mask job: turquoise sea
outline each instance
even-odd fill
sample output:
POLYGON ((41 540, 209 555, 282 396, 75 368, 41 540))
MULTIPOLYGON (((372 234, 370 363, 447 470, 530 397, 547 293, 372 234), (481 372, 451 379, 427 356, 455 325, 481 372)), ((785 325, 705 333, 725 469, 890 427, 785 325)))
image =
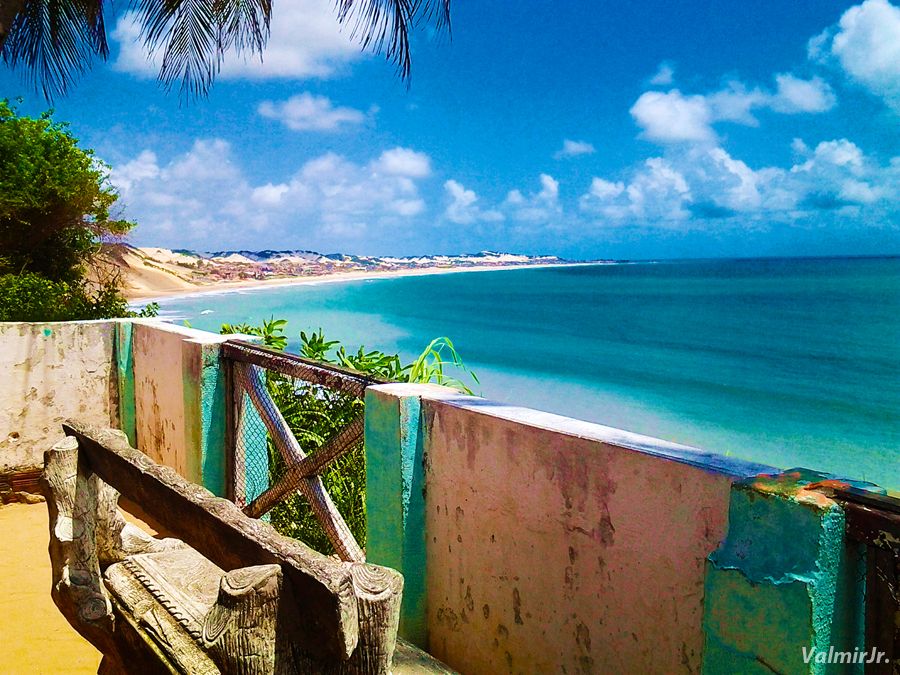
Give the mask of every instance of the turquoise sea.
POLYGON ((217 331, 222 322, 258 322, 271 316, 289 319, 289 333, 322 327, 327 336, 354 347, 360 344, 413 357, 435 336, 450 335, 468 365, 479 375, 483 396, 614 426, 783 468, 803 466, 900 489, 900 258, 850 258, 842 259, 759 259, 680 261, 475 272, 282 287, 162 300, 162 315, 187 320, 195 327, 217 331))

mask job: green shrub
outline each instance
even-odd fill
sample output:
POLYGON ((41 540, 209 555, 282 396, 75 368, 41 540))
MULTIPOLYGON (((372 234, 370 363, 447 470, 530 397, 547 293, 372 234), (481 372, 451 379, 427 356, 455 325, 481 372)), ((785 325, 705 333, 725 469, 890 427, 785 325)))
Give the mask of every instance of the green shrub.
MULTIPOLYGON (((406 382, 433 382, 451 386, 471 395, 471 390, 462 381, 444 372, 447 366, 468 375, 477 383, 477 377, 466 368, 449 339, 441 338, 432 341, 413 363, 403 365, 398 355, 362 348, 350 352, 337 341, 327 340, 320 329, 312 334, 301 332, 301 356, 352 369, 383 380, 406 382)), ((273 399, 304 452, 311 455, 364 410, 364 401, 351 396, 325 389, 267 370, 267 385, 273 399)), ((331 464, 321 476, 324 485, 360 545, 365 548, 367 528, 365 506, 366 474, 365 452, 362 444, 331 464)), ((270 523, 281 533, 300 540, 324 554, 334 553, 331 544, 304 498, 295 494, 281 502, 269 512, 270 523)), ((224 324, 221 333, 240 333, 260 336, 267 347, 282 350, 287 347, 287 337, 283 334, 287 321, 271 319, 260 326, 224 324)), ((272 440, 268 437, 269 485, 273 484, 284 474, 286 467, 272 440)))
POLYGON ((0 321, 67 321, 142 316, 155 316, 158 310, 157 303, 151 303, 138 312, 129 311, 127 302, 119 293, 116 287, 107 286, 93 292, 83 283, 59 281, 53 281, 34 273, 0 275, 0 321))
POLYGON ((97 264, 103 244, 123 237, 134 224, 111 216, 119 195, 108 181, 108 168, 94 156, 91 150, 81 148, 65 123, 55 122, 49 112, 35 119, 20 115, 14 105, 4 98, 0 103, 0 320, 49 321, 107 318, 133 316, 120 292, 119 276, 109 264, 97 264))

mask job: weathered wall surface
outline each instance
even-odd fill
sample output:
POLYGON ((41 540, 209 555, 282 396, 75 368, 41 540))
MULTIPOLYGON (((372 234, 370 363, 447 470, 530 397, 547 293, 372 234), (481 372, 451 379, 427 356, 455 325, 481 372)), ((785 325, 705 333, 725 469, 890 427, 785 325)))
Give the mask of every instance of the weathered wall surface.
POLYGON ((435 655, 466 673, 697 672, 702 662, 703 640, 702 618, 706 558, 718 545, 726 531, 731 477, 605 443, 436 401, 426 405, 426 499, 429 643, 435 655))
MULTIPOLYGON (((814 675, 860 671, 803 660, 806 655, 826 656, 830 649, 852 653, 863 649, 864 577, 860 548, 845 538, 843 510, 818 489, 835 483, 834 477, 800 468, 786 472, 602 426, 456 394, 435 386, 394 384, 369 387, 366 396, 368 560, 398 568, 405 577, 400 633, 466 674, 511 673, 808 673, 814 675)), ((840 480, 840 484, 883 493, 876 485, 840 480)))
POLYGON ((115 321, 86 321, 54 323, 0 323, 0 472, 43 466, 43 452, 62 437, 61 423, 70 416, 97 426, 118 426, 118 392, 114 353, 115 345, 115 321))
POLYGON ((366 432, 370 561, 399 568, 406 576, 402 631, 444 661, 465 673, 699 672, 703 660, 706 560, 726 536, 733 481, 769 468, 733 460, 693 449, 563 417, 452 394, 440 387, 386 384, 367 390, 366 432))
POLYGON ((150 323, 134 323, 132 330, 132 344, 137 448, 158 462, 170 466, 183 476, 190 478, 188 453, 185 444, 185 423, 184 368, 182 354, 185 337, 181 332, 150 323))
POLYGON ((131 349, 133 376, 135 434, 138 449, 157 461, 172 467, 187 479, 201 484, 218 494, 224 493, 225 441, 225 385, 224 372, 219 363, 220 345, 227 337, 156 321, 134 321, 131 330, 131 349))
POLYGON ((804 658, 811 654, 862 650, 864 645, 864 589, 865 567, 859 546, 845 541, 844 513, 836 502, 804 486, 827 477, 809 472, 792 471, 774 476, 762 476, 739 483, 733 488, 728 536, 708 561, 705 614, 706 642, 702 672, 714 675, 738 672, 825 673, 863 673, 863 664, 827 664, 804 658))

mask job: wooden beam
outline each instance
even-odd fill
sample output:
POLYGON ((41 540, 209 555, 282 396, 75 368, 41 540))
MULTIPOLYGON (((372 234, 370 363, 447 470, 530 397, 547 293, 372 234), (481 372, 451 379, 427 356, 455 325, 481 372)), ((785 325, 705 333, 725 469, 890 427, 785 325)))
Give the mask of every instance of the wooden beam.
POLYGON ((358 610, 350 564, 322 555, 299 542, 282 536, 266 523, 246 517, 237 506, 184 479, 170 468, 157 464, 130 446, 122 436, 111 430, 100 430, 71 421, 63 425, 65 433, 78 439, 80 453, 86 458, 92 471, 127 498, 149 510, 168 532, 184 540, 215 564, 228 571, 251 565, 280 564, 294 596, 296 606, 303 608, 296 629, 301 648, 322 659, 346 659, 353 653, 359 639, 358 610))
POLYGON ((254 517, 259 517, 268 511, 279 501, 296 489, 300 491, 308 502, 334 549, 343 561, 365 562, 365 555, 327 491, 320 477, 316 475, 298 478, 290 471, 294 467, 300 466, 307 457, 271 397, 263 378, 263 371, 253 364, 239 363, 234 366, 242 384, 283 458, 289 471, 277 482, 244 509, 245 514, 254 517))
POLYGON ((366 387, 375 384, 384 384, 383 380, 352 370, 304 358, 294 354, 274 350, 238 340, 229 340, 222 344, 222 358, 255 365, 333 390, 359 397, 363 396, 366 387))

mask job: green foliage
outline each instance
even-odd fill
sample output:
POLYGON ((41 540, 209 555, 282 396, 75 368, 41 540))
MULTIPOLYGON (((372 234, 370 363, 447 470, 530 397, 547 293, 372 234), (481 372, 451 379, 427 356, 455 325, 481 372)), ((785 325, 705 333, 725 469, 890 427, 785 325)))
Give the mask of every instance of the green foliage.
POLYGON ((287 347, 288 338, 284 334, 284 329, 287 324, 287 320, 275 320, 273 316, 269 321, 264 320, 262 326, 253 326, 247 323, 237 324, 222 324, 220 331, 221 334, 237 334, 252 335, 262 337, 264 346, 272 349, 283 350, 287 347))
POLYGON ((99 250, 100 243, 110 237, 122 236, 134 226, 131 222, 112 218, 109 212, 119 197, 108 181, 108 168, 94 157, 93 152, 79 147, 77 139, 70 133, 66 124, 54 122, 49 111, 36 119, 20 115, 8 100, 0 100, 0 255, 6 260, 7 268, 1 272, 33 272, 53 281, 78 282, 84 277, 86 264, 99 250))
MULTIPOLYGON (((0 101, 0 320, 42 321, 88 319, 133 316, 120 293, 118 275, 108 275, 94 263, 103 243, 124 235, 134 226, 130 222, 113 218, 110 211, 119 197, 108 181, 107 167, 97 160, 91 151, 80 148, 65 124, 54 122, 49 111, 36 119, 19 115, 16 108, 5 99, 0 101)), ((152 315, 154 310, 145 308, 140 315, 152 315)))
MULTIPOLYGON (((468 393, 472 392, 462 381, 447 374, 444 367, 452 367, 477 379, 465 366, 449 339, 441 338, 432 341, 412 364, 403 365, 398 355, 360 348, 349 352, 339 341, 326 339, 322 330, 310 333, 300 332, 300 352, 303 357, 352 369, 380 379, 404 382, 434 382, 454 387, 468 393)), ((308 455, 313 453, 364 411, 364 402, 352 396, 329 390, 273 372, 267 372, 267 385, 272 397, 302 448, 308 455)), ((330 465, 322 476, 323 483, 360 545, 365 547, 366 529, 365 496, 365 451, 362 444, 330 465)), ((305 500, 296 494, 276 505, 269 513, 270 522, 282 533, 303 541, 314 549, 327 554, 333 553, 333 548, 305 500)), ((283 350, 288 345, 284 331, 287 321, 273 319, 257 327, 245 324, 221 326, 221 333, 240 333, 260 336, 267 347, 283 350)), ((283 475, 286 468, 270 437, 267 441, 270 485, 283 475)))
POLYGON ((0 274, 0 321, 55 321, 84 320, 134 316, 143 317, 157 316, 159 307, 157 303, 150 303, 137 313, 130 311, 125 300, 114 287, 107 286, 93 292, 88 291, 84 284, 50 280, 40 275, 28 272, 20 274, 0 274))

